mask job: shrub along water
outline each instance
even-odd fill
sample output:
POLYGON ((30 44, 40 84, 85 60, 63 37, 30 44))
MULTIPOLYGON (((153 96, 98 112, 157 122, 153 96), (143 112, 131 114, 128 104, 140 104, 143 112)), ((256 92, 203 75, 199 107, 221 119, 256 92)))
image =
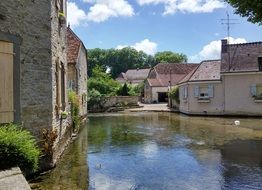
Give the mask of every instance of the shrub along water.
POLYGON ((75 91, 71 90, 68 93, 69 101, 71 104, 71 115, 73 123, 73 130, 75 133, 78 129, 80 122, 80 117, 79 112, 80 102, 79 97, 76 93, 75 91))
POLYGON ((29 131, 23 129, 19 126, 18 126, 11 124, 7 124, 9 125, 0 126, 0 170, 7 169, 13 167, 19 166, 22 171, 25 175, 34 172, 38 169, 38 164, 39 160, 40 152, 39 148, 37 146, 36 141, 29 131))

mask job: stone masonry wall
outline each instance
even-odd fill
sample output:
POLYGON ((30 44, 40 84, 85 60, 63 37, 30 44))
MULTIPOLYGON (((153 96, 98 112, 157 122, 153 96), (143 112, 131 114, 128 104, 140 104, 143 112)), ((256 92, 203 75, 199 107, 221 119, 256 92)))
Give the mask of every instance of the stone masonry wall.
POLYGON ((80 115, 83 116, 87 114, 87 77, 87 57, 86 53, 87 53, 83 45, 81 45, 79 55, 76 66, 78 71, 78 85, 78 93, 80 100, 80 115))
MULTIPOLYGON (((62 153, 71 135, 67 132, 71 130, 71 122, 70 113, 66 119, 61 119, 60 110, 57 115, 56 96, 57 96, 56 69, 57 63, 63 63, 66 73, 68 69, 67 62, 66 34, 67 29, 66 24, 61 24, 59 21, 58 14, 62 11, 58 8, 55 0, 51 0, 51 57, 52 57, 51 61, 51 65, 52 81, 51 79, 52 87, 52 129, 57 131, 58 138, 54 144, 53 162, 57 162, 56 161, 62 153)), ((65 111, 70 112, 70 105, 68 104, 67 89, 65 92, 65 100, 66 104, 65 111)), ((65 88, 67 88, 67 73, 65 75, 65 88)), ((63 13, 66 15, 66 12, 63 13)), ((66 9, 66 5, 64 8, 66 9)))
POLYGON ((21 98, 20 96, 21 110, 21 122, 36 136, 40 136, 39 132, 41 128, 48 128, 52 126, 52 88, 51 61, 51 28, 50 15, 51 13, 50 0, 33 1, 25 0, 16 1, 12 0, 0 0, 0 12, 1 16, 0 23, 0 31, 21 37, 22 41, 20 49, 20 70, 21 68, 20 77, 21 79, 20 84, 21 98))

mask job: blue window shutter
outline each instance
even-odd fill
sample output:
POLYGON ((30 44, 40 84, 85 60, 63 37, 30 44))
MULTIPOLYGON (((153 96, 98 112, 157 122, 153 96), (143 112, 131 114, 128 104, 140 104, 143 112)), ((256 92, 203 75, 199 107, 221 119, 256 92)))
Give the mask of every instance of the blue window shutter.
POLYGON ((251 84, 250 91, 252 96, 256 96, 256 85, 254 83, 252 86, 251 84))
POLYGON ((194 96, 198 98, 199 96, 199 86, 195 86, 194 91, 194 96))
POLYGON ((214 97, 214 86, 212 85, 208 85, 208 91, 209 97, 212 97, 210 98, 214 97))

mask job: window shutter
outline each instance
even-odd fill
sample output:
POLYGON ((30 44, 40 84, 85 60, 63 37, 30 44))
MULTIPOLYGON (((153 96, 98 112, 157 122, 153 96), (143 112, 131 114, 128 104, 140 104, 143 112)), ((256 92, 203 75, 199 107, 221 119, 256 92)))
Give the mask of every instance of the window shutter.
POLYGON ((208 88, 209 92, 208 90, 209 97, 212 97, 210 98, 214 97, 214 86, 212 85, 208 85, 208 88))
POLYGON ((181 87, 182 89, 181 88, 182 92, 182 98, 186 97, 185 96, 184 93, 185 95, 185 89, 184 91, 185 87, 181 87))
POLYGON ((195 86, 194 91, 194 95, 197 99, 199 96, 199 86, 195 86))
POLYGON ((186 85, 185 90, 185 94, 184 98, 186 99, 188 96, 188 87, 186 85))
POLYGON ((252 96, 256 96, 256 85, 254 83, 252 86, 251 84, 250 91, 252 96))

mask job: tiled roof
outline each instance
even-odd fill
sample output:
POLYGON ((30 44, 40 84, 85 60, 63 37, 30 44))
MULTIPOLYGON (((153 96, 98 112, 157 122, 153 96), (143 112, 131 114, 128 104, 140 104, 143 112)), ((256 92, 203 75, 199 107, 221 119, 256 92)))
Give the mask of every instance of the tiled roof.
POLYGON ((78 56, 80 46, 82 42, 81 41, 73 31, 68 27, 67 30, 67 60, 68 63, 76 63, 78 56))
POLYGON ((162 63, 155 66, 153 71, 150 72, 156 72, 156 75, 152 75, 155 77, 149 78, 148 77, 148 81, 151 87, 152 86, 165 87, 170 85, 173 86, 175 85, 189 73, 193 70, 199 65, 197 64, 186 64, 174 63, 162 64, 162 63))
POLYGON ((219 60, 209 60, 205 61, 202 61, 198 67, 191 72, 184 78, 178 83, 182 83, 191 81, 205 81, 220 80, 220 75, 221 61, 219 60))
POLYGON ((128 80, 142 80, 146 79, 149 73, 150 69, 129 69, 129 71, 128 69, 126 73, 125 73, 128 80))
POLYGON ((149 73, 150 69, 130 69, 125 73, 122 72, 119 76, 118 76, 116 80, 121 81, 126 80, 126 82, 137 83, 139 83, 146 79, 149 73))

